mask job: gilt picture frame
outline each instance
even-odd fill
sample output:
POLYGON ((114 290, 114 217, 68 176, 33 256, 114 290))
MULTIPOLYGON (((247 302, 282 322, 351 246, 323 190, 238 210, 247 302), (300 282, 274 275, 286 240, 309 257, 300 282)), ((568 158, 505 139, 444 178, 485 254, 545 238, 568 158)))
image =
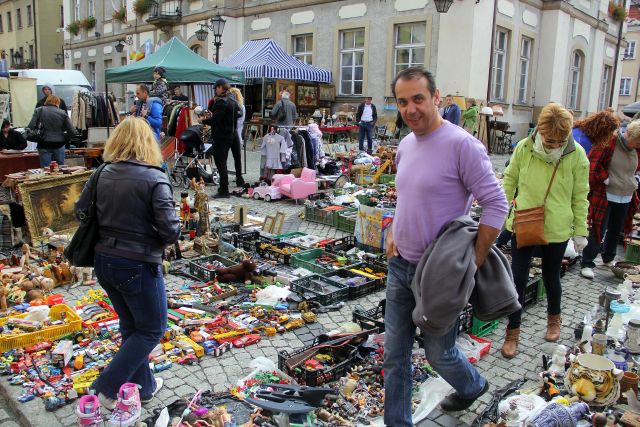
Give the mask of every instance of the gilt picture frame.
POLYGON ((80 224, 75 215, 75 204, 92 172, 87 171, 75 174, 61 175, 49 178, 23 182, 18 186, 22 201, 28 231, 33 244, 39 243, 46 239, 44 231, 49 228, 55 234, 72 236, 80 224))

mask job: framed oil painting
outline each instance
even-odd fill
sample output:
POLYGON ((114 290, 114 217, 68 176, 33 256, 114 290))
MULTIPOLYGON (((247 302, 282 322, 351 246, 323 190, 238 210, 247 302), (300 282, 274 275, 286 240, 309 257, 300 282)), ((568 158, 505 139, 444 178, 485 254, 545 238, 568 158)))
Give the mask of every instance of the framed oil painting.
POLYGON ((87 171, 77 174, 57 176, 55 178, 27 181, 19 184, 19 189, 22 199, 28 231, 34 244, 45 239, 44 234, 44 229, 50 229, 56 234, 67 234, 70 238, 80 224, 75 216, 75 203, 79 198, 84 186, 92 172, 87 171))
POLYGON ((265 83, 265 100, 273 100, 275 95, 275 92, 274 83, 265 83))
POLYGON ((276 99, 278 102, 281 98, 281 94, 285 89, 290 95, 290 99, 295 105, 296 101, 296 83, 292 81, 284 80, 276 80, 276 99))
POLYGON ((297 98, 297 107, 318 107, 318 86, 298 84, 296 87, 297 91, 296 100, 297 98))
POLYGON ((321 101, 334 101, 335 99, 335 86, 333 85, 320 85, 319 88, 319 98, 317 98, 321 101))

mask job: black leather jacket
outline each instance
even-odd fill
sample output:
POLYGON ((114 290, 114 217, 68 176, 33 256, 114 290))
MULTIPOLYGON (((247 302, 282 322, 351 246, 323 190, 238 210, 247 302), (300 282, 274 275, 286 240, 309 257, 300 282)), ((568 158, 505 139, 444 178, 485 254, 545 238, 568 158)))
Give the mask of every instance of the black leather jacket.
MULTIPOLYGON (((134 161, 111 163, 103 169, 99 177, 97 187, 97 215, 100 237, 95 249, 98 253, 152 263, 161 264, 164 247, 178 240, 180 232, 180 221, 176 213, 172 189, 166 175, 162 169, 134 161)), ((77 213, 87 210, 91 197, 91 185, 89 180, 75 206, 77 213)))
POLYGON ((212 114, 210 118, 202 120, 202 123, 211 126, 211 140, 216 141, 231 141, 235 139, 236 133, 237 119, 241 113, 238 105, 234 98, 228 92, 222 95, 217 96, 211 110, 212 114))

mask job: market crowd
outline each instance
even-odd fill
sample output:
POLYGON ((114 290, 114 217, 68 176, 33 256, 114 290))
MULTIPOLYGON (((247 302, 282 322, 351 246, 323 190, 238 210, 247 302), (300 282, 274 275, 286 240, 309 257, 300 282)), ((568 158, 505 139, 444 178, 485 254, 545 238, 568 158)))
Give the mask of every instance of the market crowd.
MULTIPOLYGON (((435 370, 456 390, 440 403, 443 411, 463 411, 488 389, 489 383, 456 346, 456 317, 470 300, 483 318, 509 317, 501 352, 508 360, 517 354, 525 292, 534 251, 542 258, 542 273, 547 299, 547 323, 544 340, 558 342, 562 326, 560 269, 568 244, 582 254, 581 275, 593 279, 594 261, 599 254, 606 265, 614 260, 620 233, 630 231, 630 220, 638 206, 638 150, 640 146, 640 119, 621 127, 619 119, 609 109, 574 122, 573 113, 558 103, 545 105, 529 135, 516 145, 501 182, 496 177, 485 146, 476 138, 478 105, 469 99, 463 112, 448 94, 440 110, 442 98, 433 75, 421 66, 401 70, 391 85, 399 110, 397 126, 401 139, 397 154, 397 206, 393 223, 385 239, 388 264, 385 327, 385 425, 411 426, 412 391, 411 354, 417 325, 423 333, 425 354, 435 370), (500 234, 502 241, 511 241, 510 263, 494 243, 500 234), (479 224, 467 217, 474 199, 483 208, 479 224)), ((109 163, 91 176, 76 206, 77 212, 87 211, 94 190, 100 236, 96 249, 95 272, 119 315, 123 345, 93 387, 100 403, 109 409, 120 408, 124 418, 131 406, 150 401, 164 383, 154 376, 147 363, 147 356, 159 340, 168 316, 161 260, 163 250, 178 239, 181 225, 174 208, 172 188, 163 169, 159 144, 162 104, 172 97, 184 97, 179 91, 171 96, 164 69, 156 68, 153 85, 138 84, 136 91, 138 101, 107 141, 104 156, 109 163)), ((214 83, 215 95, 201 121, 211 127, 211 153, 221 177, 217 197, 230 197, 227 161, 229 150, 234 158, 237 185, 244 185, 240 169, 241 128, 245 112, 241 93, 222 78, 214 83)), ((37 107, 32 124, 40 120, 50 136, 39 150, 43 164, 52 159, 61 163, 60 150, 68 124, 57 96, 47 93, 42 107, 37 107)), ((372 130, 378 116, 369 96, 357 110, 360 150, 372 150, 372 130)), ((295 107, 284 93, 276 116, 283 123, 296 117, 295 107)), ((22 143, 4 123, 0 137, 19 147, 22 143)))

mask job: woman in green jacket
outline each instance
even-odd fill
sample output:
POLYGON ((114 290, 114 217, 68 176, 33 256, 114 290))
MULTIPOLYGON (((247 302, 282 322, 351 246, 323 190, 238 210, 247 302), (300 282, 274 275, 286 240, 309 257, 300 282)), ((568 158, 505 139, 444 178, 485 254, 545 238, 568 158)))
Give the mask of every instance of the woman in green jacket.
POLYGON ((477 119, 479 111, 479 108, 476 103, 475 99, 470 98, 466 100, 467 107, 462 114, 463 124, 461 126, 471 134, 475 136, 478 130, 477 125, 477 119))
MULTIPOLYGON (((511 161, 504 174, 503 184, 507 200, 513 200, 514 207, 507 218, 507 230, 513 231, 514 212, 545 205, 544 236, 549 243, 540 247, 542 255, 542 274, 547 296, 547 330, 544 338, 548 341, 557 341, 560 335, 560 307, 562 290, 560 280, 560 270, 568 240, 573 237, 578 253, 586 246, 589 181, 589 162, 583 148, 574 141, 571 133, 573 118, 570 112, 559 104, 551 103, 542 109, 536 129, 530 136, 519 142, 512 156, 511 161), (557 165, 557 171, 545 203, 545 194, 557 165)), ((529 278, 530 263, 535 246, 517 247, 518 236, 515 231, 511 241, 512 259, 512 270, 521 305, 524 305, 525 288, 529 278)), ((510 315, 505 340, 501 352, 504 357, 511 358, 516 355, 522 314, 521 310, 510 315)))

